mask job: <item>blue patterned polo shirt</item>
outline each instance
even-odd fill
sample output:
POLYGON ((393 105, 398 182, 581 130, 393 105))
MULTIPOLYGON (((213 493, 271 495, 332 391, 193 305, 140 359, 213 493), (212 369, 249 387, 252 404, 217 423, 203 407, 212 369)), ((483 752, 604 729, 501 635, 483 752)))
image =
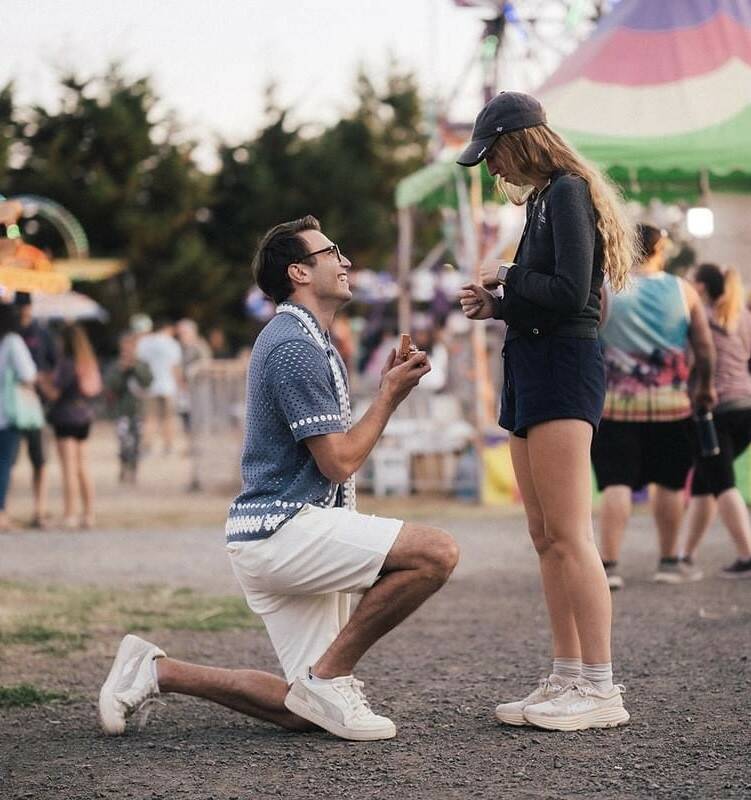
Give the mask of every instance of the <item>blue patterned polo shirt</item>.
MULTIPOLYGON (((244 541, 267 538, 306 504, 327 507, 341 504, 339 486, 322 474, 304 441, 307 437, 347 430, 347 424, 342 415, 329 358, 299 319, 288 313, 278 313, 264 328, 255 343, 248 368, 245 436, 241 464, 243 484, 242 491, 230 506, 226 527, 226 541, 244 541)), ((347 375, 344 363, 331 343, 328 333, 322 331, 311 313, 299 305, 308 314, 339 363, 342 375, 347 375)))

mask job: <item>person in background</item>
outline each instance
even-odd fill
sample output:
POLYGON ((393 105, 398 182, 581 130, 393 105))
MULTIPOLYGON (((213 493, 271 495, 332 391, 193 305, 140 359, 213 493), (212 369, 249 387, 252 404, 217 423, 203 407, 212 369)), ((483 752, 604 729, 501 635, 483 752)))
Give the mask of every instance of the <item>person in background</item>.
POLYGON ((7 531, 12 527, 6 511, 6 500, 12 468, 15 462, 21 435, 10 415, 12 410, 6 407, 6 384, 17 383, 32 386, 37 376, 37 370, 30 352, 17 330, 17 311, 14 306, 6 303, 0 303, 0 531, 7 531))
POLYGON ((227 359, 232 358, 232 353, 228 343, 223 329, 217 326, 213 326, 209 331, 208 336, 208 342, 212 352, 213 358, 218 359, 227 359))
MULTIPOLYGON (((30 294, 17 292, 15 301, 19 314, 19 332, 30 352, 42 379, 51 377, 55 367, 57 357, 53 338, 48 329, 33 318, 30 294)), ((46 459, 43 440, 43 428, 32 428, 21 431, 21 437, 26 443, 27 452, 32 466, 32 487, 34 508, 31 527, 43 529, 48 527, 47 514, 47 506, 46 459)))
POLYGON ((105 380, 108 399, 113 409, 119 446, 120 482, 135 484, 140 453, 143 419, 143 402, 148 386, 153 382, 150 366, 136 357, 137 337, 133 332, 126 332, 119 338, 119 358, 108 371, 105 380))
POLYGON ((93 348, 82 326, 75 323, 66 325, 61 332, 61 350, 57 366, 50 380, 40 379, 40 387, 51 404, 48 413, 48 420, 54 430, 62 473, 63 493, 63 527, 71 529, 79 527, 90 529, 95 525, 94 500, 94 486, 88 464, 86 444, 94 417, 92 401, 102 390, 101 376, 93 348), (80 499, 81 516, 76 515, 80 499))
POLYGON ((440 331, 435 327, 435 323, 426 315, 415 315, 412 333, 412 341, 417 350, 426 352, 431 362, 431 371, 419 382, 422 390, 436 393, 444 390, 448 380, 448 350, 441 340, 440 331))
POLYGON ((182 352, 178 343, 174 337, 174 327, 171 321, 164 319, 156 320, 153 332, 145 334, 139 339, 136 352, 138 359, 149 365, 153 378, 148 393, 146 421, 144 436, 146 447, 152 446, 157 429, 161 436, 165 454, 172 453, 175 438, 174 421, 178 388, 182 381, 182 352))
POLYGON ((706 308, 717 357, 715 376, 718 403, 714 410, 714 419, 720 451, 717 456, 697 457, 691 487, 691 499, 687 514, 687 538, 683 558, 692 565, 698 547, 717 511, 731 536, 738 555, 735 562, 722 570, 722 576, 728 578, 751 578, 751 522, 746 504, 736 485, 733 461, 751 444, 751 376, 748 369, 751 356, 751 313, 744 306, 744 288, 737 269, 722 270, 716 264, 699 265, 693 277, 693 285, 706 308))
POLYGON ((182 352, 181 382, 178 388, 177 407, 180 416, 183 422, 183 429, 187 435, 190 431, 191 413, 189 383, 192 376, 201 364, 209 362, 212 358, 212 351, 206 340, 200 336, 197 324, 192 319, 182 318, 176 325, 176 337, 182 352))
POLYGON ((606 314, 600 332, 607 370, 607 392, 602 423, 592 445, 592 459, 599 489, 603 492, 600 514, 601 552, 611 590, 624 587, 618 564, 623 535, 632 510, 632 491, 654 483, 653 512, 659 538, 660 558, 654 581, 675 584, 701 577, 691 565, 681 561, 678 554, 679 534, 684 511, 684 489, 693 461, 696 434, 691 408, 712 408, 716 396, 712 383, 715 350, 704 307, 695 289, 686 281, 664 271, 668 234, 648 224, 637 225, 640 256, 631 273, 631 281, 626 290, 615 296, 605 287, 606 314), (695 378, 689 393, 689 350, 693 353, 695 378))

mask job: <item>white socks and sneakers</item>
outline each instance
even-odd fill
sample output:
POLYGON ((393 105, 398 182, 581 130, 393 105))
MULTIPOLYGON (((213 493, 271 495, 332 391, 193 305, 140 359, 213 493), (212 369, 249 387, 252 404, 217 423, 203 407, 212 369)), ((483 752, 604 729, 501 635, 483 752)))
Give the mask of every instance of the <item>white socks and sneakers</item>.
POLYGON ((134 635, 128 634, 122 640, 107 678, 100 691, 99 700, 99 719, 104 733, 110 735, 119 735, 125 732, 127 718, 159 695, 156 665, 156 659, 165 657, 165 653, 155 645, 134 635))
POLYGON ((544 702, 560 695, 569 683, 581 676, 582 664, 579 659, 555 658, 552 673, 546 678, 541 679, 537 688, 521 700, 498 705, 495 710, 496 719, 501 723, 520 726, 529 724, 524 715, 524 708, 544 702))
MULTIPOLYGON (((582 664, 579 660, 558 658, 554 660, 552 673, 530 694, 522 700, 499 705, 494 713, 499 722, 514 725, 530 724, 543 728, 566 731, 598 727, 613 727, 627 723, 630 716, 623 706, 622 695, 624 687, 612 683, 612 664, 582 664)), ((369 741, 394 738, 397 729, 391 720, 372 711, 363 690, 363 683, 350 675, 328 679, 316 678, 309 669, 307 676, 296 678, 284 701, 288 710, 341 738, 357 741, 369 741)), ((107 735, 119 735, 125 732, 127 719, 137 710, 144 708, 159 695, 156 660, 166 655, 159 647, 135 635, 127 635, 122 640, 99 696, 99 716, 102 729, 107 735)))
POLYGON ((630 716, 623 706, 622 697, 624 686, 612 684, 612 663, 594 664, 583 664, 576 659, 555 659, 551 675, 541 681, 537 689, 521 701, 498 705, 495 715, 500 722, 515 725, 531 724, 542 728, 567 731, 598 727, 612 727, 627 723, 630 716))
POLYGON ((377 715, 371 710, 363 689, 364 683, 350 675, 328 679, 317 678, 310 669, 307 676, 295 678, 284 702, 288 710, 341 738, 356 741, 369 741, 393 738, 396 734, 396 727, 390 719, 377 715))

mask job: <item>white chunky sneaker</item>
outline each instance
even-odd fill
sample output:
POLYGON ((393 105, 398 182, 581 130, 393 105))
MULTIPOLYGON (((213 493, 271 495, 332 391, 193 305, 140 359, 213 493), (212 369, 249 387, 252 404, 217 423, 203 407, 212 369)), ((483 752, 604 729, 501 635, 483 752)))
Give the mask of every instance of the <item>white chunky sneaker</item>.
POLYGON ((541 679, 537 688, 522 700, 499 704, 495 710, 495 716, 498 721, 506 724, 520 726, 529 724, 524 715, 524 709, 528 706, 545 702, 561 694, 565 688, 565 684, 558 682, 558 676, 551 675, 547 678, 541 679))
POLYGON ((527 706, 524 710, 524 718, 531 724, 541 728, 565 731, 581 730, 594 727, 598 728, 619 726, 628 722, 630 716, 623 706, 622 693, 626 690, 622 685, 616 685, 610 690, 603 692, 596 689, 590 681, 580 678, 567 686, 563 692, 551 700, 534 705, 527 706))
POLYGON ((125 732, 127 718, 151 699, 159 695, 159 689, 154 674, 153 659, 160 657, 165 657, 165 653, 155 645, 134 635, 129 634, 122 639, 108 676, 100 691, 99 700, 99 717, 102 729, 107 735, 119 735, 125 732))
POLYGON ((323 682, 302 678, 295 679, 285 699, 286 708, 301 717, 321 727, 340 738, 357 741, 369 741, 393 738, 396 734, 395 724, 389 719, 375 714, 371 709, 362 689, 364 684, 350 675, 323 682))

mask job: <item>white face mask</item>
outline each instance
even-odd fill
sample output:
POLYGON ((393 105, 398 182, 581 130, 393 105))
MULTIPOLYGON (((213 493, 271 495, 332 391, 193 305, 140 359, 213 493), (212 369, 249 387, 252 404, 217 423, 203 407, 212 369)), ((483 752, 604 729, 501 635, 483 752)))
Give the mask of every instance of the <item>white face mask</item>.
POLYGON ((535 189, 535 185, 527 184, 520 186, 516 184, 512 183, 499 176, 497 180, 499 189, 513 205, 521 206, 525 204, 532 193, 535 189))

